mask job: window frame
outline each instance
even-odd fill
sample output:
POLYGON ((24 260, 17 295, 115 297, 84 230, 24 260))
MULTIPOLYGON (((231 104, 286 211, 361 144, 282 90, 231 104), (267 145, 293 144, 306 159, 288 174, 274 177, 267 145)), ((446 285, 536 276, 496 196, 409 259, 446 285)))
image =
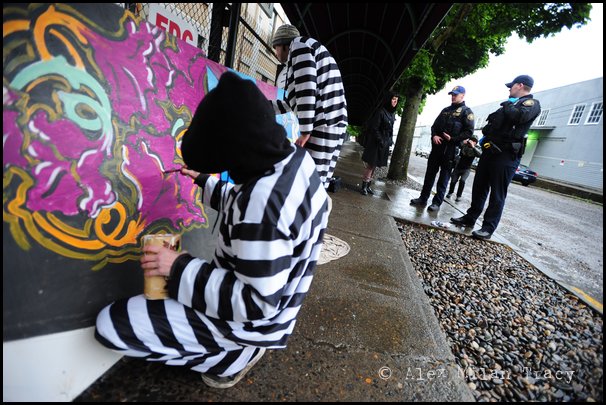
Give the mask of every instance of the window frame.
POLYGON ((598 125, 602 119, 603 113, 603 101, 598 101, 600 102, 596 102, 592 103, 591 107, 585 121, 585 125, 598 125), (594 112, 595 108, 598 104, 601 104, 601 109, 598 120, 594 122, 589 122, 590 119, 594 116, 594 112))
POLYGON ((550 109, 543 109, 540 114, 537 120, 536 126, 540 126, 541 127, 546 126, 546 123, 549 116, 550 109))
POLYGON ((567 125, 580 125, 581 123, 581 119, 584 113, 585 113, 586 103, 581 103, 583 104, 575 104, 573 108, 567 125), (578 121, 576 122, 572 122, 575 117, 575 113, 576 113, 578 107, 582 107, 582 111, 581 112, 579 116, 578 114, 578 121))

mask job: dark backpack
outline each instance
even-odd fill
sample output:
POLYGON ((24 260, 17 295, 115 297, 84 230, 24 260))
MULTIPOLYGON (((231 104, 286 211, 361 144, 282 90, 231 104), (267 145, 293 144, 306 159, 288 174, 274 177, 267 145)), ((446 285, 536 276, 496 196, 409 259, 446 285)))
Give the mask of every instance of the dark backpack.
POLYGON ((334 176, 329 180, 329 184, 327 190, 333 193, 337 192, 341 189, 342 185, 341 177, 337 176, 334 176))

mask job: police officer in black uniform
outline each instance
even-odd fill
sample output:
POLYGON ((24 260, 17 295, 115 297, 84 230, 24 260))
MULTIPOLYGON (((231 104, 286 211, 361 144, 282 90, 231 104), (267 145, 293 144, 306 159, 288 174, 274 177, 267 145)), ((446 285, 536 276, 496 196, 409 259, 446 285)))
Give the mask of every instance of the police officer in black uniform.
POLYGON ((474 226, 475 222, 482 212, 490 190, 489 204, 485 212, 481 229, 471 233, 473 237, 479 239, 489 239, 498 226, 503 210, 508 188, 522 157, 526 144, 527 133, 534 119, 539 115, 541 110, 539 101, 530 94, 534 81, 529 75, 521 75, 505 85, 509 88, 509 99, 501 104, 500 108, 488 116, 488 123, 482 130, 484 137, 481 144, 483 152, 481 156, 477 167, 473 185, 471 205, 464 216, 450 219, 452 223, 464 226, 474 226))
POLYGON ((431 128, 432 148, 428 161, 423 187, 419 198, 411 200, 410 205, 426 206, 428 200, 435 181, 436 174, 440 171, 438 179, 436 192, 428 211, 438 211, 444 199, 458 147, 463 140, 467 139, 473 134, 474 126, 474 116, 472 110, 466 106, 463 100, 465 96, 465 89, 461 86, 456 86, 447 94, 451 95, 452 103, 449 107, 444 108, 436 119, 431 128))

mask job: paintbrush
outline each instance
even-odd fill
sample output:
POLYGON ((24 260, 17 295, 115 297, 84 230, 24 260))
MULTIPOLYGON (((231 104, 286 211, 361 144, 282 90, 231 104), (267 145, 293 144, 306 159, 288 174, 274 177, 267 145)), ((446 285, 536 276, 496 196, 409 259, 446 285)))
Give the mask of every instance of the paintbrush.
POLYGON ((177 172, 180 172, 181 168, 175 168, 177 169, 172 169, 164 171, 162 172, 165 174, 177 172))

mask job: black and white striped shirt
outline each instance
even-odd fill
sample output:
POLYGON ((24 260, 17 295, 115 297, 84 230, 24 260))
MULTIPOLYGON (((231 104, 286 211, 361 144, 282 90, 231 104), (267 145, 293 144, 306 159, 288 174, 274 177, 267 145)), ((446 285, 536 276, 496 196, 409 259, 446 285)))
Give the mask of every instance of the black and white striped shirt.
POLYGON ((274 165, 273 173, 252 180, 245 184, 231 184, 209 176, 200 176, 196 181, 203 189, 203 203, 223 212, 215 254, 211 262, 183 254, 174 264, 168 286, 170 297, 204 314, 220 335, 239 344, 275 348, 285 347, 288 336, 292 333, 301 304, 310 286, 322 245, 322 241, 328 218, 328 197, 322 185, 313 160, 303 149, 293 147, 293 151, 288 157, 274 165))
POLYGON ((276 113, 283 114, 291 110, 297 115, 301 133, 310 133, 315 129, 320 129, 328 127, 339 127, 344 129, 347 125, 347 109, 345 95, 340 71, 335 61, 326 48, 313 38, 297 37, 290 44, 290 50, 286 68, 286 85, 287 97, 286 102, 279 100, 272 101, 276 113))

